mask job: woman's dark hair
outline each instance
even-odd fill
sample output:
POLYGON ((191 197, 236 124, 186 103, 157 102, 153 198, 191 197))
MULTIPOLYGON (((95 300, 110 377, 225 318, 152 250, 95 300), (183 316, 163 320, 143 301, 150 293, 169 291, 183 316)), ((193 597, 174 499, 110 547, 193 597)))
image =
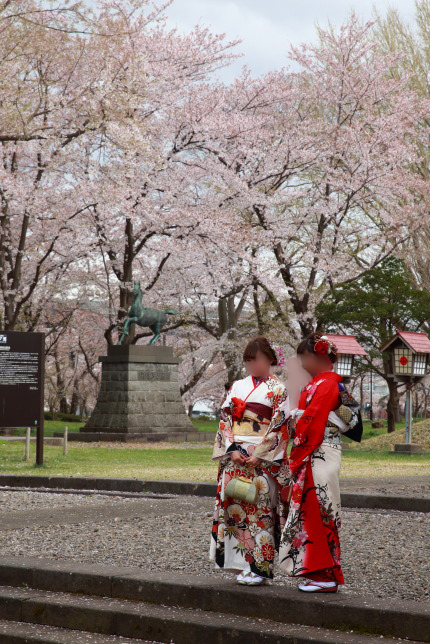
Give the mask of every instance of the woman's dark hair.
MULTIPOLYGON (((325 355, 315 350, 315 345, 321 338, 325 334, 322 332, 316 332, 309 335, 300 342, 297 348, 297 354, 302 355, 306 352, 312 353, 316 355, 325 355)), ((333 365, 337 360, 337 350, 335 346, 329 344, 329 349, 327 354, 333 365)))
POLYGON ((278 365, 278 360, 277 355, 275 351, 271 346, 267 338, 263 336, 258 336, 249 342, 246 347, 243 354, 243 362, 249 361, 255 359, 258 352, 260 352, 267 356, 273 366, 278 365))

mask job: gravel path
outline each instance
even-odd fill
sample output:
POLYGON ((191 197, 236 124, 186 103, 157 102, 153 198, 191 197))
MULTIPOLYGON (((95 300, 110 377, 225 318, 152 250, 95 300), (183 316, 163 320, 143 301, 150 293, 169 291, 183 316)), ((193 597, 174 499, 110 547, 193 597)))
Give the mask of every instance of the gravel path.
POLYGON ((399 496, 403 497, 408 496, 430 498, 430 476, 422 476, 399 476, 379 478, 345 478, 340 480, 341 490, 346 492, 369 493, 382 494, 392 496, 399 496))
POLYGON ((122 500, 123 497, 109 497, 97 494, 91 495, 49 493, 28 491, 8 491, 0 490, 0 512, 9 511, 13 512, 38 509, 47 509, 72 507, 94 505, 105 503, 107 498, 113 502, 122 500))
MULTIPOLYGON (((204 498, 178 497, 173 511, 166 515, 163 511, 166 501, 159 501, 161 511, 157 512, 157 501, 148 501, 152 509, 150 515, 100 521, 95 520, 61 525, 58 518, 54 525, 36 526, 0 531, 0 551, 3 555, 32 556, 125 566, 137 566, 149 570, 173 571, 199 575, 223 575, 228 574, 215 570, 208 558, 208 550, 213 500, 204 498)), ((348 594, 371 594, 380 597, 394 597, 424 602, 430 599, 430 564, 428 544, 430 516, 416 513, 344 509, 341 537, 344 571, 347 584, 342 591, 348 594)), ((92 506, 96 517, 97 505, 111 503, 114 510, 117 503, 125 503, 122 497, 69 495, 29 492, 0 492, 0 503, 14 515, 33 509, 78 506, 85 508, 92 506)), ((298 582, 278 573, 274 583, 295 586, 298 582)))

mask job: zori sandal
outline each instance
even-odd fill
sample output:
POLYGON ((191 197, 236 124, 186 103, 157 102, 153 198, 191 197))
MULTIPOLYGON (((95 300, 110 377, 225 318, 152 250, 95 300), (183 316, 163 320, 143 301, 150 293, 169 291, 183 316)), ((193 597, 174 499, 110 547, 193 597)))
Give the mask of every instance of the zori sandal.
POLYGON ((306 584, 302 584, 298 586, 299 590, 303 592, 322 593, 336 593, 338 589, 338 586, 336 582, 323 582, 311 581, 306 584))
POLYGON ((254 573, 249 571, 250 572, 242 572, 242 579, 237 578, 237 582, 242 585, 253 586, 257 586, 265 584, 266 579, 259 576, 254 573))

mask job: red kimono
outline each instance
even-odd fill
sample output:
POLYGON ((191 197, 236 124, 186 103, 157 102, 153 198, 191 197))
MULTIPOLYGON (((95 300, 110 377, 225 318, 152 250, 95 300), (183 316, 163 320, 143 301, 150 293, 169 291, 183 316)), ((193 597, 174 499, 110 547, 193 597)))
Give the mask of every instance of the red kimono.
POLYGON ((336 581, 339 585, 344 583, 340 560, 339 529, 341 525, 339 477, 341 458, 340 431, 329 421, 329 414, 340 405, 338 384, 343 378, 334 372, 325 372, 314 377, 302 391, 297 410, 293 410, 291 415, 297 419, 295 436, 290 456, 290 464, 293 488, 289 514, 281 537, 280 558, 281 568, 291 576, 303 576, 315 581, 336 581))

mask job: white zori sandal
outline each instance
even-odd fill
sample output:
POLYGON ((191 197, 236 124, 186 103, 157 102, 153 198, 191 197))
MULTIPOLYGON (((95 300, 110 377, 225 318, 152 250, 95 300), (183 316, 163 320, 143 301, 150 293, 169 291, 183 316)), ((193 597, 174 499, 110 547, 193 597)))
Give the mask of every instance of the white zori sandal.
POLYGON ((265 583, 265 578, 259 576, 252 572, 241 572, 237 577, 237 583, 243 585, 247 585, 254 586, 261 585, 265 583))
POLYGON ((298 586, 299 590, 304 592, 321 593, 334 593, 338 591, 338 586, 336 582, 323 582, 311 581, 306 584, 302 584, 298 586))

